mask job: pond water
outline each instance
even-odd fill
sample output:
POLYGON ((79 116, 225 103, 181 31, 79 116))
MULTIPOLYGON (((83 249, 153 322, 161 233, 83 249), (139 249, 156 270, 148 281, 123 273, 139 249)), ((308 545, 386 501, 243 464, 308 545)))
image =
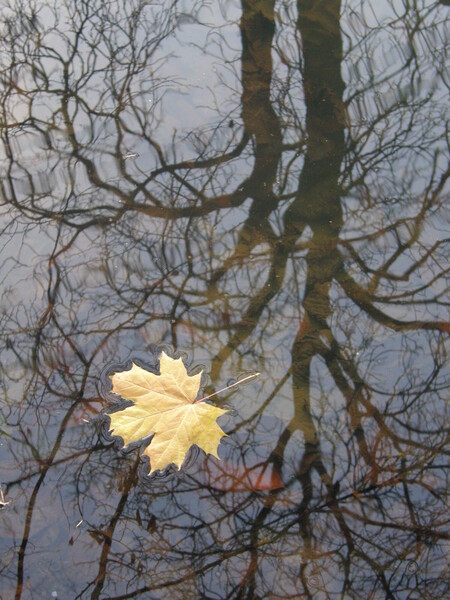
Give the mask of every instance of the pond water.
POLYGON ((448 194, 448 2, 421 0, 237 1, 66 0, 0 1, 0 185, 1 258, 0 333, 0 599, 256 599, 275 598, 439 599, 448 592, 448 362, 448 194), (132 361, 158 374, 161 352, 183 359, 191 375, 203 368, 202 393, 208 395, 255 372, 261 374, 208 400, 229 411, 217 421, 226 434, 219 446, 220 461, 193 446, 180 470, 172 466, 148 476, 147 438, 124 449, 120 438, 109 435, 107 414, 123 407, 123 401, 111 391, 110 374, 130 368, 132 361))

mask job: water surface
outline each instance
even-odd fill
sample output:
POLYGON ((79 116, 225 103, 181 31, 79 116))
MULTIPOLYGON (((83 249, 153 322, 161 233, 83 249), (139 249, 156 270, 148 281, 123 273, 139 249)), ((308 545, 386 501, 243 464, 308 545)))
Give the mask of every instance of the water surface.
POLYGON ((238 598, 442 598, 447 588, 448 515, 446 504, 448 449, 448 216, 448 73, 445 68, 449 10, 445 2, 270 1, 189 2, 37 0, 1 4, 0 47, 1 394, 0 407, 0 599, 238 598), (205 394, 258 370, 262 375, 210 400, 230 410, 219 422, 228 435, 219 445, 220 462, 193 449, 180 471, 170 468, 149 478, 142 444, 125 451, 107 432, 107 412, 119 407, 107 375, 136 363, 157 372, 161 350, 183 357, 190 370, 203 368, 205 394))

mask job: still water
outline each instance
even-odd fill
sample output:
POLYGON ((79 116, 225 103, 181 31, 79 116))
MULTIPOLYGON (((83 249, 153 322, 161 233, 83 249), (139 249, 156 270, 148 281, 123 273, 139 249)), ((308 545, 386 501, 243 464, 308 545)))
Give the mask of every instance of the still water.
POLYGON ((0 216, 1 238, 0 351, 0 599, 274 599, 278 598, 439 599, 448 591, 448 516, 446 503, 448 451, 448 237, 448 74, 446 63, 449 3, 427 0, 225 1, 77 0, 0 0, 0 216), (142 454, 147 441, 124 450, 121 440, 108 434, 108 413, 124 406, 111 391, 110 374, 130 368, 132 360, 157 374, 161 352, 183 359, 192 374, 203 368, 202 391, 207 395, 256 371, 262 374, 209 400, 229 412, 218 420, 227 435, 219 446, 220 461, 193 447, 180 470, 170 467, 149 477, 149 462, 142 454))

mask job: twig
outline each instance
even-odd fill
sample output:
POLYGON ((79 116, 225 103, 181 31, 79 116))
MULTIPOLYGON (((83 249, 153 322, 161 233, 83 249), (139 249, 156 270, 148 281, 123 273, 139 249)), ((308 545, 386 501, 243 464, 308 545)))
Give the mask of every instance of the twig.
POLYGON ((2 509, 10 503, 10 501, 5 501, 5 499, 4 494, 0 483, 0 510, 2 509))
POLYGON ((260 372, 256 372, 240 380, 239 380, 232 384, 212 393, 200 399, 195 401, 195 403, 201 402, 214 396, 229 389, 238 385, 246 381, 259 375, 260 375, 260 372))

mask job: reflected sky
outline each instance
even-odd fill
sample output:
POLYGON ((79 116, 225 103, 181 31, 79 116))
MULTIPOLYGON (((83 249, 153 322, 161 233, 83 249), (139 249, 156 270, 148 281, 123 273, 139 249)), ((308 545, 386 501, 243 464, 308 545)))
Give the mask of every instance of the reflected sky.
POLYGON ((91 1, 4 3, 0 9, 0 213, 1 240, 0 351, 0 594, 1 598, 286 598, 439 598, 445 596, 448 542, 446 497, 448 452, 448 213, 448 75, 445 68, 448 9, 445 2, 328 2, 252 0, 213 2, 91 1), (109 437, 107 412, 120 406, 107 376, 135 362, 157 373, 161 350, 184 359, 190 369, 202 368, 205 395, 257 370, 262 375, 210 401, 231 411, 219 421, 228 435, 219 446, 220 462, 194 448, 180 471, 171 468, 150 477, 139 445, 124 451, 118 439, 109 437))

